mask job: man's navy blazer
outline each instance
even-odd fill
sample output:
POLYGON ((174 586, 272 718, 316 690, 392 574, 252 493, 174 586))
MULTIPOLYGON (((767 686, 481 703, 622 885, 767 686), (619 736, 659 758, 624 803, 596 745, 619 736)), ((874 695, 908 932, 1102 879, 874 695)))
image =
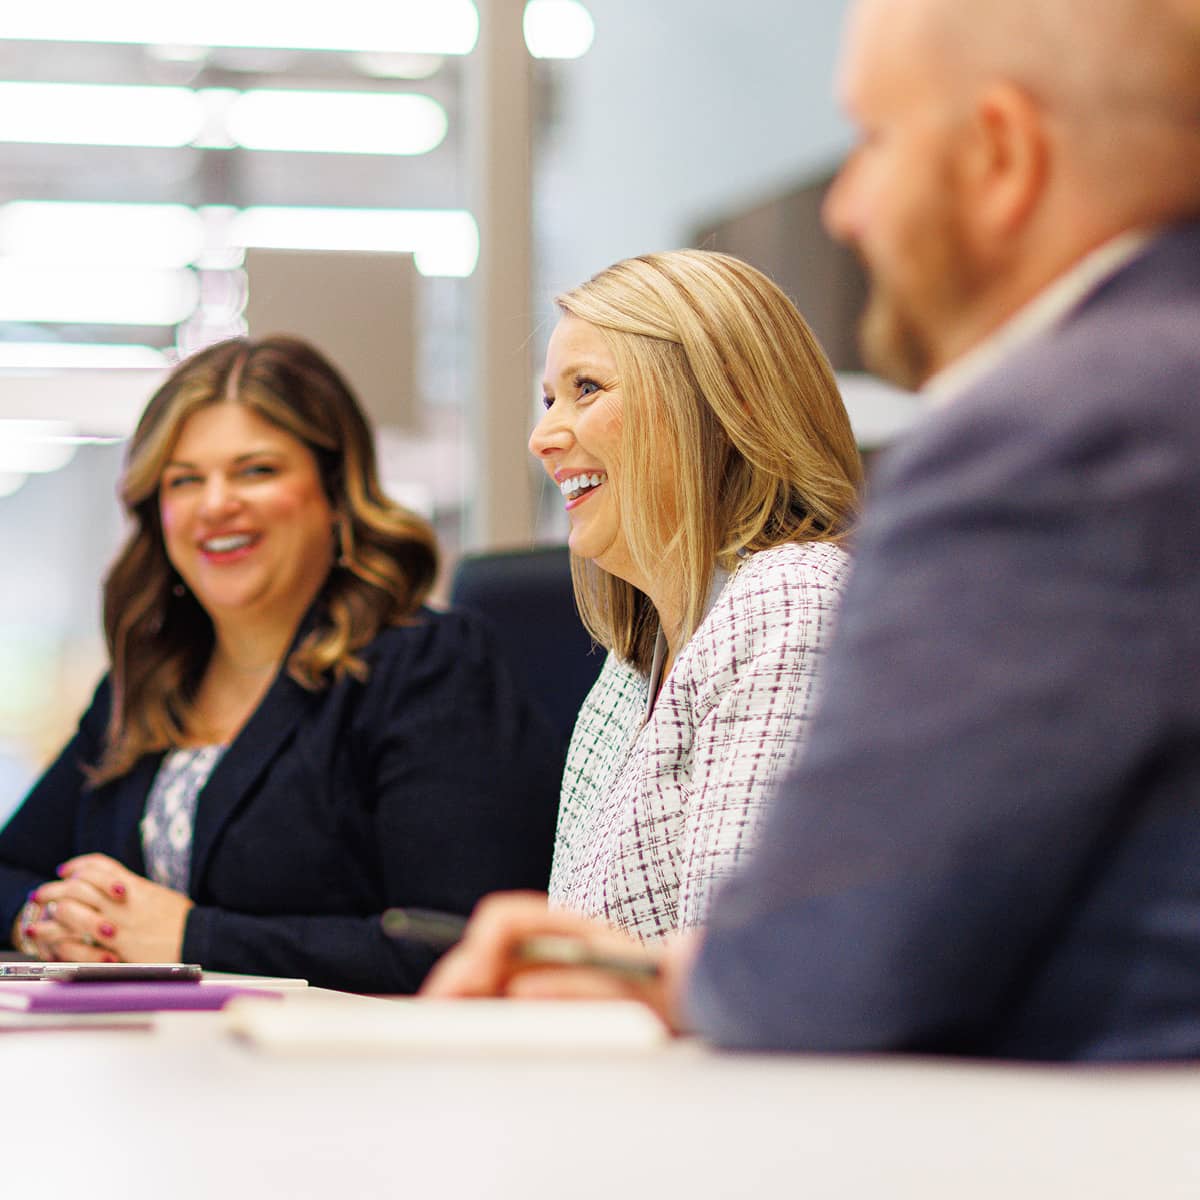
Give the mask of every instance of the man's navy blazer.
MULTIPOLYGON (((412 906, 466 914, 487 891, 547 886, 563 759, 561 740, 514 685, 487 630, 467 614, 423 611, 412 624, 383 630, 360 654, 370 670, 365 683, 346 676, 313 693, 283 673, 218 764, 200 796, 196 817, 188 893, 196 902, 187 922, 181 958, 215 970, 305 977, 316 985, 383 993, 414 991, 434 959, 426 947, 391 941, 380 931, 379 915, 387 906, 412 906)), ((6 938, 27 891, 53 877, 57 863, 82 852, 104 852, 144 875, 139 825, 161 755, 147 756, 126 776, 94 790, 87 789, 81 767, 98 762, 110 704, 108 681, 104 681, 73 739, 0 834, 0 934, 6 938)))
POLYGON ((1200 1057, 1200 225, 1166 231, 1057 326, 1014 355, 896 450, 877 476, 828 669, 824 697, 803 759, 778 795, 758 856, 717 900, 688 998, 697 1027, 721 1044, 820 1051, 904 1050, 1059 1060, 1200 1057))

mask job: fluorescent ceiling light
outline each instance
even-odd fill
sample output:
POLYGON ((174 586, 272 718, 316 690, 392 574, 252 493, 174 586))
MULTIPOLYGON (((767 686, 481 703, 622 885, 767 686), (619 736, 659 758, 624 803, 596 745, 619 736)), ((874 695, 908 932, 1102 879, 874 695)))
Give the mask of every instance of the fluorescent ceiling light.
POLYGON ((204 122, 204 109, 198 93, 186 88, 15 82, 0 82, 0 141, 47 144, 111 145, 178 147, 189 145, 200 133, 204 122))
POLYGON ((66 369, 162 369, 169 365, 164 351, 145 345, 96 343, 31 342, 0 342, 0 371, 20 372, 39 371, 56 371, 66 369))
POLYGON ((255 207, 244 210, 231 220, 231 238, 236 246, 282 249, 413 253, 416 267, 423 275, 466 277, 474 271, 479 251, 478 227, 470 213, 458 210, 399 210, 334 208, 255 207))
POLYGON ((445 139, 448 123, 444 107, 427 96, 407 93, 276 90, 190 89, 174 87, 128 87, 50 83, 0 83, 0 141, 31 143, 226 148, 241 146, 253 150, 410 155, 430 152, 445 139))
POLYGON ((179 324, 195 310, 198 299, 198 281, 190 270, 165 271, 157 270, 39 267, 0 262, 0 321, 162 326, 179 324))
POLYGON ((78 439, 72 426, 62 421, 8 419, 0 422, 0 474, 16 474, 45 473, 57 470, 68 464, 74 455, 78 439))
POLYGON ((585 54, 592 45, 595 29, 593 20, 587 8, 576 0, 529 0, 524 12, 523 25, 526 44, 532 56, 542 59, 575 59, 585 54))
POLYGON ((204 223, 195 210, 180 204, 133 204, 20 201, 0 206, 0 253, 13 262, 84 266, 111 265, 166 268, 183 267, 198 260, 205 245, 204 223))
POLYGON ((391 79, 399 78, 413 80, 430 78, 443 67, 443 56, 364 51, 354 55, 354 65, 361 73, 378 78, 391 79))
POLYGON ((181 46, 243 47, 343 51, 379 51, 436 54, 469 54, 478 37, 478 14, 471 0, 341 0, 331 5, 299 4, 282 9, 274 4, 241 0, 208 0, 194 5, 168 0, 57 0, 35 4, 6 0, 1 35, 8 40, 69 41, 181 46))
POLYGON ((195 309, 196 278, 185 270, 169 270, 200 262, 210 269, 235 269, 247 247, 413 253, 418 270, 424 275, 465 277, 474 272, 479 250, 478 229, 470 213, 459 210, 412 210, 280 207, 251 208, 242 211, 226 206, 207 206, 197 211, 182 205, 108 204, 18 201, 0 207, 0 320, 172 324, 166 313, 195 309), (150 293, 164 299, 150 307, 162 317, 144 321, 115 317, 85 317, 112 281, 114 303, 134 303, 133 285, 120 282, 132 278, 149 281, 150 293), (179 298, 168 303, 164 287, 179 298))
POLYGON ((226 88, 204 88, 197 93, 205 114, 203 129, 194 142, 196 146, 207 149, 232 149, 235 145, 229 134, 227 126, 227 116, 230 107, 240 94, 236 89, 226 88))
POLYGON ((442 106, 424 95, 371 92, 329 92, 262 89, 244 92, 233 98, 226 113, 226 127, 233 142, 248 149, 311 152, 414 155, 426 153, 441 143, 447 132, 447 116, 442 106))

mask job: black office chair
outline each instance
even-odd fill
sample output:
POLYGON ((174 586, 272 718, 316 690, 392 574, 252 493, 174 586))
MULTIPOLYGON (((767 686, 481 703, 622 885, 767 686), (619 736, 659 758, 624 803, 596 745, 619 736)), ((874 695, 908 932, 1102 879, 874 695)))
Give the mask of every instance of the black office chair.
POLYGON ((469 554, 460 559, 451 583, 450 603, 483 616, 498 634, 501 648, 516 680, 542 708, 549 722, 568 740, 582 702, 604 663, 604 651, 594 644, 582 624, 575 607, 566 545, 524 550, 469 554))

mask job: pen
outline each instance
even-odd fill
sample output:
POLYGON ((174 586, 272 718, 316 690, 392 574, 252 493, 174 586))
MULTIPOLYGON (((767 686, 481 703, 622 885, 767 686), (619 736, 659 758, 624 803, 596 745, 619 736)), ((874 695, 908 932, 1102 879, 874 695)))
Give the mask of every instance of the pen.
MULTIPOLYGON (((648 980, 656 979, 660 972, 656 962, 631 956, 594 951, 576 938, 559 935, 539 935, 527 939, 518 946, 516 954, 521 961, 533 965, 573 966, 603 971, 629 978, 648 980)), ((416 941, 438 950, 447 950, 461 940, 468 920, 458 915, 412 908, 393 908, 385 911, 381 918, 382 928, 388 936, 416 941)))

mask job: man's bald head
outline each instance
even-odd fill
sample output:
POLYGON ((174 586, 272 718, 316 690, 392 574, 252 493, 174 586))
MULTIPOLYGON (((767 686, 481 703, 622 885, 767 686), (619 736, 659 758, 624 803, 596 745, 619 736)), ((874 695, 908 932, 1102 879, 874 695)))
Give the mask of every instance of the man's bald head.
POLYGON ((885 9, 903 7, 922 24, 928 43, 954 92, 947 100, 961 99, 993 80, 1006 80, 1024 89, 1060 129, 1062 143, 1091 182, 1115 189, 1113 200, 1120 204, 1152 199, 1169 210, 1200 205, 1200 0, 969 0, 863 0, 864 8, 877 8, 872 19, 886 18, 885 9))
POLYGON ((857 144, 826 200, 825 220, 834 236, 858 249, 873 285, 863 328, 864 356, 876 369, 907 385, 918 385, 978 343, 1087 254, 1120 234, 1200 216, 1200 0, 856 0, 843 54, 840 87, 846 108, 859 132, 857 144))
POLYGON ((1044 97, 1069 104, 1124 101, 1176 111, 1179 102, 1200 103, 1200 81, 1195 70, 1200 44, 1200 4, 1195 0, 972 0, 968 5, 949 0, 910 0, 909 5, 921 14, 931 34, 942 34, 945 49, 966 65, 982 70, 997 69, 1044 97))

